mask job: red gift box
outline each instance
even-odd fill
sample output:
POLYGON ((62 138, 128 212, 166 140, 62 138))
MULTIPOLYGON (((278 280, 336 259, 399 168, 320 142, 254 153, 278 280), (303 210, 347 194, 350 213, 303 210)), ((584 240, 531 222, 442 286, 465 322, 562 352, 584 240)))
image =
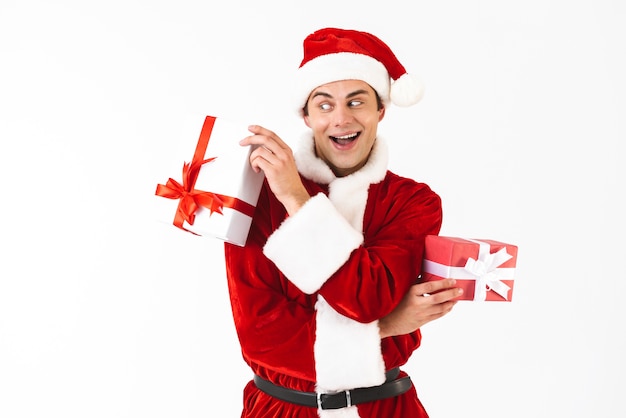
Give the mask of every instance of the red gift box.
POLYGON ((518 246, 492 240, 474 239, 430 235, 425 238, 425 249, 422 273, 422 281, 440 280, 446 278, 456 278, 457 286, 463 289, 463 294, 457 300, 492 301, 512 301, 513 288, 518 246))

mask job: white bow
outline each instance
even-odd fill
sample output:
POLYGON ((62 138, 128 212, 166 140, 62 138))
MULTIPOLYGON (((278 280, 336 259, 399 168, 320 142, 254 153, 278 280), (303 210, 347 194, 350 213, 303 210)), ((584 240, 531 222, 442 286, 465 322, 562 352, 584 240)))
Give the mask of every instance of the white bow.
POLYGON ((468 258, 464 269, 476 277, 474 300, 482 301, 486 300, 487 291, 492 290, 501 296, 508 301, 508 292, 511 288, 500 280, 502 279, 498 273, 498 267, 512 258, 512 255, 508 254, 505 246, 494 254, 489 253, 489 244, 474 240, 469 240, 479 244, 479 252, 478 259, 468 258))

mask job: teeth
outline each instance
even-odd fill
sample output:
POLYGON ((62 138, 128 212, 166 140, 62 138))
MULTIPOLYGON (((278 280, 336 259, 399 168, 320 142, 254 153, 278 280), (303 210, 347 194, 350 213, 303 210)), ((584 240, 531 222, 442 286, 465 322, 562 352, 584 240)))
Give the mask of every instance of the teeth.
POLYGON ((354 134, 347 134, 349 135, 335 137, 335 138, 340 139, 345 139, 343 140, 350 139, 351 139, 357 136, 357 133, 352 133, 354 134))

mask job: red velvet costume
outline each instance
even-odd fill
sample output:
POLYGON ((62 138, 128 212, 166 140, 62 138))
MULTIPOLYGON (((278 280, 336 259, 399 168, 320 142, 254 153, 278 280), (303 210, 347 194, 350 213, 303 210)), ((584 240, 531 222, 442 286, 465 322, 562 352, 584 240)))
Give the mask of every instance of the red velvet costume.
MULTIPOLYGON (((420 330, 408 335, 379 339, 378 320, 393 310, 420 274, 425 234, 438 234, 442 218, 440 198, 427 185, 393 174, 387 170, 387 147, 378 137, 366 166, 351 175, 337 179, 326 164, 315 156, 312 137, 306 137, 295 156, 304 184, 312 198, 293 216, 287 217, 285 209, 265 184, 261 193, 246 247, 225 244, 227 275, 234 319, 244 359, 256 374, 279 385, 293 389, 324 393, 383 384, 385 371, 405 364, 420 342, 420 330)), ((324 411, 283 402, 259 391, 251 381, 244 390, 244 406, 242 417, 273 417, 412 418, 428 416, 417 397, 414 387, 400 396, 341 409, 324 411)))

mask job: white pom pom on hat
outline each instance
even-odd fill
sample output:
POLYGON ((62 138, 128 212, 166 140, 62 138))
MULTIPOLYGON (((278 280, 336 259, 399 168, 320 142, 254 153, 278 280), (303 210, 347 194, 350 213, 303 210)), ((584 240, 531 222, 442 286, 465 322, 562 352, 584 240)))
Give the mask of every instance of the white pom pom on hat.
POLYGON ((301 112, 306 103, 311 92, 320 85, 336 81, 354 79, 365 81, 376 91, 384 103, 391 103, 404 107, 410 106, 420 101, 424 93, 424 87, 420 79, 408 73, 388 46, 381 40, 375 36, 366 32, 334 28, 325 28, 314 32, 305 38, 303 43, 304 57, 296 73, 293 94, 297 111, 301 112))

